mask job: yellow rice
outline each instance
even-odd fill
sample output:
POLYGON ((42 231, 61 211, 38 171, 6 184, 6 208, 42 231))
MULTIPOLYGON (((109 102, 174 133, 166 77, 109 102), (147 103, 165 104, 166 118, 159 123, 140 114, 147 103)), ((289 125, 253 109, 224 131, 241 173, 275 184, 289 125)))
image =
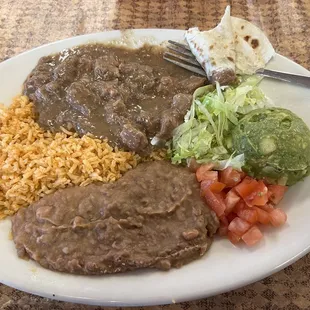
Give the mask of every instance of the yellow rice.
MULTIPOLYGON (((140 159, 138 155, 131 152, 120 151, 111 147, 107 142, 87 136, 80 137, 63 129, 63 132, 55 134, 44 130, 34 121, 33 105, 24 95, 14 99, 13 103, 9 108, 1 107, 0 112, 0 219, 13 214, 21 207, 25 207, 47 194, 52 193, 58 189, 74 185, 85 186, 95 181, 106 182, 112 182, 121 177, 124 172, 135 167, 140 159)), ((165 153, 161 151, 153 154, 150 159, 162 159, 165 153)))

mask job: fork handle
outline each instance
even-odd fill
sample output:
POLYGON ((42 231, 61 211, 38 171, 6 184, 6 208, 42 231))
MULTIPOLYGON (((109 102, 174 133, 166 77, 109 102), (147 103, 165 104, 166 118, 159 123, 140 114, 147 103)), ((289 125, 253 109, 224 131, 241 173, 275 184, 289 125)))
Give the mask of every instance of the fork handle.
POLYGON ((310 88, 310 77, 308 76, 298 75, 282 72, 265 69, 266 70, 259 70, 258 69, 257 74, 276 79, 291 83, 293 83, 304 86, 308 88, 310 88))

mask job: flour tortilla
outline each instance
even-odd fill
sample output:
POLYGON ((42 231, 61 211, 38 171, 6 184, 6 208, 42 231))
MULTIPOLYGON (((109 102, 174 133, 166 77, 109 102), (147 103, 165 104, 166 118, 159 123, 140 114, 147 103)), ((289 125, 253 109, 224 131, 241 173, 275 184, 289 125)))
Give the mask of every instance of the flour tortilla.
POLYGON ((193 54, 206 72, 209 79, 214 82, 217 81, 222 85, 228 84, 235 79, 235 73, 240 74, 253 74, 259 69, 264 68, 269 61, 274 56, 275 52, 270 42, 265 34, 257 27, 248 21, 238 18, 230 16, 230 7, 227 6, 221 21, 215 28, 207 31, 201 31, 197 28, 191 28, 185 33, 185 37, 193 54))
POLYGON ((235 36, 236 64, 236 72, 240 74, 254 74, 257 70, 265 67, 265 66, 275 54, 275 51, 273 47, 264 32, 257 27, 251 23, 243 19, 235 17, 231 17, 231 20, 235 36))
POLYGON ((185 33, 185 37, 189 45, 192 52, 207 74, 208 78, 213 82, 217 81, 221 84, 225 84, 235 79, 235 62, 236 58, 234 36, 230 14, 230 7, 228 6, 225 11, 225 13, 217 27, 210 30, 201 32, 198 28, 191 28, 185 33))

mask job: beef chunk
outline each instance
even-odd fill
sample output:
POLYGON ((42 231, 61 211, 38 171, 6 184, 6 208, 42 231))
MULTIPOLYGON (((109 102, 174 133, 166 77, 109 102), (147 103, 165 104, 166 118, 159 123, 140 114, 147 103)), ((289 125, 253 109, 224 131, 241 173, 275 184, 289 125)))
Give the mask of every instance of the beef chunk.
POLYGON ((119 70, 117 66, 118 64, 117 60, 114 57, 104 56, 97 59, 96 58, 94 71, 95 77, 95 79, 110 80, 117 79, 120 75, 119 70))
POLYGON ((170 109, 163 111, 160 122, 160 131, 156 136, 155 143, 158 144, 163 140, 165 141, 171 139, 172 137, 173 130, 183 122, 184 116, 190 107, 191 105, 192 96, 185 94, 178 94, 173 97, 173 101, 170 109))
POLYGON ((48 72, 43 72, 37 71, 39 72, 33 72, 33 73, 26 81, 24 85, 24 93, 29 96, 30 99, 34 101, 35 101, 35 97, 31 96, 37 89, 43 86, 51 80, 51 74, 47 71, 48 72))
POLYGON ((151 134, 155 135, 158 130, 160 125, 160 119, 158 116, 151 112, 142 110, 142 111, 139 112, 135 118, 135 121, 142 125, 145 129, 147 133, 151 135, 151 134))
POLYGON ((128 123, 123 126, 123 127, 121 131, 120 136, 122 143, 131 150, 134 151, 138 151, 143 149, 147 147, 148 143, 148 140, 145 134, 141 131, 129 123, 128 123))
POLYGON ((62 83, 66 84, 71 82, 76 78, 78 70, 77 71, 79 60, 80 59, 76 56, 71 56, 59 63, 53 71, 54 76, 54 80, 59 79, 63 82, 62 83))
POLYGON ((97 104, 98 106, 99 99, 96 94, 95 94, 84 85, 83 83, 79 82, 73 82, 67 90, 66 100, 70 106, 86 116, 89 116, 92 110, 96 109, 97 104))
POLYGON ((171 106, 174 110, 175 109, 181 114, 185 115, 188 110, 190 109, 192 102, 192 95, 186 94, 178 94, 173 97, 173 101, 171 106))
MULTIPOLYGON (((122 63, 119 67, 120 71, 122 74, 127 76, 127 81, 130 85, 130 83, 138 84, 141 88, 142 86, 142 90, 148 90, 152 88, 155 84, 155 78, 153 73, 153 69, 149 66, 147 65, 143 65, 136 63, 122 63)), ((138 88, 134 85, 133 84, 134 88, 138 88)))
POLYGON ((177 79, 170 76, 165 76, 160 79, 159 87, 158 85, 157 91, 164 94, 167 94, 174 90, 176 87, 176 86, 178 83, 177 79))
POLYGON ((45 86, 46 91, 48 91, 50 93, 60 93, 62 88, 60 83, 56 81, 52 81, 48 83, 45 86))
POLYGON ((202 77, 194 76, 190 76, 192 77, 183 80, 180 84, 181 87, 188 93, 192 93, 198 88, 206 84, 207 80, 206 78, 202 77))
POLYGON ((222 85, 226 85, 231 84, 235 79, 236 81, 236 75, 233 69, 227 69, 226 70, 220 71, 216 71, 212 73, 212 78, 211 76, 212 83, 219 82, 221 86, 222 85))
POLYGON ((121 96, 121 94, 119 90, 118 80, 116 78, 115 80, 109 81, 97 81, 93 82, 91 86, 92 88, 101 98, 106 99, 113 99, 117 98, 121 96))
POLYGON ((47 104, 46 102, 50 100, 51 99, 48 91, 47 91, 45 86, 43 86, 41 87, 36 89, 35 93, 34 94, 35 101, 38 103, 47 104))
POLYGON ((183 122, 183 115, 179 113, 179 112, 172 108, 164 111, 162 115, 161 121, 161 125, 160 130, 156 137, 161 140, 168 140, 172 138, 172 134, 173 130, 183 122))
POLYGON ((110 124, 120 123, 121 119, 119 118, 123 118, 126 117, 127 111, 126 105, 124 103, 122 99, 116 99, 118 100, 108 102, 104 107, 105 113, 105 117, 106 121, 110 124))
POLYGON ((79 76, 84 76, 82 75, 88 74, 92 72, 94 67, 94 63, 93 63, 92 59, 91 59, 85 55, 83 55, 79 58, 78 67, 79 76))

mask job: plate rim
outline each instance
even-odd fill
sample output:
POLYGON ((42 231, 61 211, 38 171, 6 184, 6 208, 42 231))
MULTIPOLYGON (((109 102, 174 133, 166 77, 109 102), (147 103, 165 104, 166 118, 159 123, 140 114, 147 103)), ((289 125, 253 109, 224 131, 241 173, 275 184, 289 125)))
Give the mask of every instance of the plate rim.
MULTIPOLYGON (((1 281, 1 283, 18 289, 28 293, 53 299, 62 301, 93 305, 120 306, 125 306, 146 305, 144 306, 159 305, 173 303, 173 300, 169 301, 163 299, 162 301, 150 298, 148 303, 144 297, 143 302, 129 302, 113 301, 88 299, 84 297, 69 296, 65 294, 61 295, 53 296, 49 293, 44 291, 29 289, 25 286, 14 283, 10 283, 10 281, 1 281)), ((177 302, 189 301, 216 295, 242 287, 258 281, 285 268, 310 252, 310 244, 305 248, 291 258, 273 269, 251 278, 247 281, 242 281, 242 285, 238 282, 215 292, 203 293, 197 292, 199 293, 192 292, 177 298, 177 302)), ((23 52, 12 57, 0 63, 0 70, 3 65, 8 65, 17 58, 23 55, 35 52, 35 51, 55 45, 68 42, 74 39, 83 38, 87 39, 89 36, 103 35, 107 33, 114 33, 118 35, 124 31, 129 30, 134 33, 150 32, 154 31, 159 32, 163 32, 167 31, 180 33, 185 31, 181 29, 152 28, 148 29, 140 28, 142 29, 137 29, 115 30, 91 33, 67 38, 48 43, 23 52)), ((280 54, 276 54, 275 58, 279 57, 295 66, 306 74, 310 75, 310 71, 292 60, 280 54)))
MULTIPOLYGON (((178 32, 182 32, 186 31, 184 29, 156 28, 125 28, 127 29, 110 30, 94 32, 75 36, 69 37, 46 43, 24 51, 13 56, 0 62, 0 65, 10 62, 16 58, 34 51, 56 44, 78 38, 82 38, 95 35, 101 35, 107 33, 115 33, 115 34, 124 32, 128 31, 132 31, 133 33, 138 32, 153 31, 160 32, 158 31, 166 32, 164 31, 178 32)), ((279 56, 292 63, 293 64, 298 66, 300 70, 306 70, 308 74, 309 72, 310 74, 310 69, 308 69, 304 67, 300 64, 289 58, 277 52, 275 52, 275 57, 279 56)))

